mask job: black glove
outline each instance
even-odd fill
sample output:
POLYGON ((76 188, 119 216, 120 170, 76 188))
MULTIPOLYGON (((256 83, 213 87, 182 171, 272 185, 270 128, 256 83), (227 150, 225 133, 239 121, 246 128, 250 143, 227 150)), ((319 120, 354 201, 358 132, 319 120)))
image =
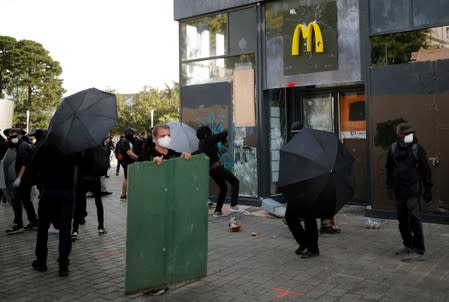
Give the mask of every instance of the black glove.
POLYGON ((432 200, 432 196, 431 192, 424 192, 423 197, 423 199, 426 203, 430 203, 432 200))

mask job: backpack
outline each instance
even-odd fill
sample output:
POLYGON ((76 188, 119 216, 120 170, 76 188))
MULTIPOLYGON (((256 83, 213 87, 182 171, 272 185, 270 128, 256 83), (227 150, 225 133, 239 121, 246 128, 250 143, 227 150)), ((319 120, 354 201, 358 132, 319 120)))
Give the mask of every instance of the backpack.
POLYGON ((122 161, 124 159, 124 155, 123 155, 121 147, 122 141, 123 140, 119 140, 116 144, 114 152, 115 154, 115 156, 118 161, 122 161))
POLYGON ((105 146, 101 145, 86 151, 86 156, 88 159, 88 165, 91 176, 104 176, 110 166, 110 161, 108 152, 105 146))

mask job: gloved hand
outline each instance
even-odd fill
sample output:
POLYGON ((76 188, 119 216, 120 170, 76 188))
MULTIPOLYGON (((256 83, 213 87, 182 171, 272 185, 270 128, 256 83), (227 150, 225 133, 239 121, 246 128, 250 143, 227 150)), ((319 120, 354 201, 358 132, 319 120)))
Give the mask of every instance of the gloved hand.
POLYGON ((424 192, 423 197, 423 199, 426 203, 430 203, 432 200, 432 196, 431 192, 424 192))
POLYGON ((21 177, 17 177, 13 184, 13 186, 17 188, 18 187, 20 186, 21 181, 21 177))

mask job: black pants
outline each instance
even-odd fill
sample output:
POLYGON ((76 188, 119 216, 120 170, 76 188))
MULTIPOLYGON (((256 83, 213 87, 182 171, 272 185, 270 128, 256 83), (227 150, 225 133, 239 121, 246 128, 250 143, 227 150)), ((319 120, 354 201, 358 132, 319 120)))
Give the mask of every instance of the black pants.
POLYGON ((285 217, 288 226, 292 234, 296 241, 301 247, 305 247, 309 249, 313 252, 319 252, 318 243, 318 230, 317 225, 316 218, 303 214, 301 214, 297 207, 292 203, 288 203, 286 209, 285 217), (300 221, 300 217, 304 217, 304 228, 300 221))
POLYGON ((209 170, 209 174, 218 186, 219 188, 219 193, 216 207, 215 212, 222 212, 222 207, 226 197, 227 191, 227 186, 226 181, 230 183, 231 187, 231 206, 235 206, 238 204, 239 186, 239 181, 235 175, 228 170, 224 168, 225 167, 221 165, 215 168, 209 170))
POLYGON ((93 194, 97 211, 98 228, 104 228, 104 210, 102 202, 101 191, 101 185, 100 178, 96 179, 85 179, 81 178, 78 182, 78 185, 76 193, 76 198, 74 214, 73 225, 73 230, 78 232, 80 222, 83 218, 87 216, 86 206, 87 208, 86 196, 87 192, 91 192, 93 194))
POLYGON ((422 223, 419 211, 419 199, 417 196, 413 196, 406 199, 402 199, 396 200, 397 215, 399 223, 399 229, 403 242, 404 246, 412 249, 420 254, 424 254, 425 250, 424 240, 423 229, 422 223))
POLYGON ((37 260, 41 263, 46 263, 48 251, 47 243, 48 241, 48 229, 51 221, 59 231, 59 244, 58 248, 59 254, 59 265, 62 266, 69 265, 69 256, 72 248, 71 233, 71 224, 73 208, 73 199, 74 195, 72 190, 43 190, 41 193, 38 210, 39 222, 35 252, 37 260))
POLYGON ((14 223, 19 226, 23 226, 22 205, 25 209, 28 219, 31 224, 37 224, 37 218, 35 210, 31 200, 31 192, 32 186, 28 183, 22 183, 19 187, 15 189, 15 201, 13 204, 14 216, 14 223))

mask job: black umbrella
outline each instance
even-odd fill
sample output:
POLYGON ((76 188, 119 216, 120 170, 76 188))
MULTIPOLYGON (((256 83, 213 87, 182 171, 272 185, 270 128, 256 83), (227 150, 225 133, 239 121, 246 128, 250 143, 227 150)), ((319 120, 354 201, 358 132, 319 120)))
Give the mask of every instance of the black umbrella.
POLYGON ((345 202, 352 200, 353 194, 353 169, 354 159, 339 140, 333 133, 307 128, 305 128, 294 136, 290 142, 282 147, 280 155, 280 168, 278 185, 281 192, 285 195, 288 202, 296 202, 300 208, 317 217, 331 217, 341 209, 345 202))
POLYGON ((45 140, 47 144, 56 147, 62 152, 66 153, 79 152, 97 146, 102 143, 105 137, 116 123, 118 118, 117 111, 116 96, 112 94, 94 88, 90 88, 76 93, 65 98, 58 107, 50 123, 45 140))

